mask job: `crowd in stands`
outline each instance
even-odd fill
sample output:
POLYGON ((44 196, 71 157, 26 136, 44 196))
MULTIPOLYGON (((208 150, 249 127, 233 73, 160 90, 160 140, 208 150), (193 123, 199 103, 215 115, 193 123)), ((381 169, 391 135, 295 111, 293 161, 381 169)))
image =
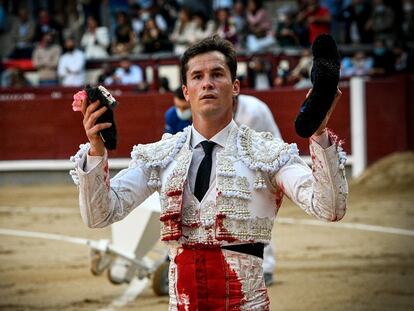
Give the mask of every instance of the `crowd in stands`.
MULTIPOLYGON (((39 85, 79 86, 85 84, 86 62, 93 59, 104 60, 111 57, 122 59, 116 69, 104 62, 99 82, 106 84, 135 84, 140 90, 146 87, 141 68, 127 60, 131 55, 160 53, 173 53, 179 57, 188 46, 201 39, 216 34, 232 42, 238 51, 242 51, 250 55, 280 48, 291 48, 302 49, 302 55, 296 67, 285 60, 280 61, 276 69, 262 56, 253 56, 248 67, 250 86, 260 90, 276 86, 291 85, 306 87, 310 86, 309 76, 312 60, 309 48, 316 37, 322 33, 332 33, 339 45, 358 46, 369 46, 366 50, 355 50, 352 54, 343 56, 341 73, 344 78, 356 75, 383 74, 412 70, 412 59, 414 40, 414 0, 298 0, 294 1, 226 0, 193 1, 187 0, 129 0, 87 1, 73 0, 41 1, 28 0, 24 1, 2 1, 0 5, 0 33, 2 40, 4 59, 29 59, 38 73, 39 85)), ((24 86, 29 84, 19 68, 2 69, 2 86, 24 86)))

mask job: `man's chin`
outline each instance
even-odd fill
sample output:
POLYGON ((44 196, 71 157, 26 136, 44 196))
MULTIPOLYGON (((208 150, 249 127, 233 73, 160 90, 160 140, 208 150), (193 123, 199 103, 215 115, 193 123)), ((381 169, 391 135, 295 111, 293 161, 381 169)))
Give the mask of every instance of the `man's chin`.
POLYGON ((200 110, 200 115, 205 118, 215 118, 221 116, 219 115, 223 115, 223 112, 219 109, 216 107, 211 106, 209 107, 204 107, 204 110, 203 108, 201 112, 200 110))
MULTIPOLYGON (((230 112, 226 111, 223 110, 222 107, 208 107, 210 109, 205 109, 201 110, 198 114, 201 119, 211 122, 216 122, 221 123, 229 118, 231 119, 232 114, 231 110, 230 112)), ((203 107, 206 108, 208 108, 207 107, 203 107)))

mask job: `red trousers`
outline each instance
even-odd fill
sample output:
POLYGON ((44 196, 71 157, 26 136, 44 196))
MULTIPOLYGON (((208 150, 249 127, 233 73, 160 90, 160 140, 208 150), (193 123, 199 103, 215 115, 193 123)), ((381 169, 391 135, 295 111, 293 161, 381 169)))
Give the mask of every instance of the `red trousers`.
MULTIPOLYGON (((177 310, 199 311, 213 311, 236 310, 241 310, 246 300, 245 294, 242 289, 242 283, 237 273, 231 267, 223 254, 223 250, 217 246, 217 248, 201 249, 191 249, 185 248, 181 250, 173 260, 176 265, 176 284, 175 288, 176 292, 177 310)), ((268 310, 268 300, 265 288, 264 308, 259 307, 257 310, 268 310)))

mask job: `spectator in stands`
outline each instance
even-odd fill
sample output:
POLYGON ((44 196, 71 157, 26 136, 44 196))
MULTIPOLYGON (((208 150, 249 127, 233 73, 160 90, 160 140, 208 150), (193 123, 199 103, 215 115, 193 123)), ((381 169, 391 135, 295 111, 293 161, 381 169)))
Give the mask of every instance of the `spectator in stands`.
POLYGON ((92 15, 87 18, 87 26, 86 30, 81 39, 81 46, 84 50, 86 59, 104 58, 108 56, 108 48, 110 44, 110 39, 107 27, 99 27, 97 19, 92 15))
POLYGON ((126 12, 121 11, 116 14, 116 20, 115 35, 114 40, 112 46, 112 54, 117 55, 125 56, 130 54, 133 50, 136 44, 136 37, 134 32, 132 26, 130 19, 126 12))
POLYGON ((366 30, 365 26, 370 17, 371 13, 371 7, 369 2, 365 0, 353 0, 340 14, 340 19, 345 22, 345 43, 368 43, 373 41, 370 35, 366 30))
POLYGON ((143 11, 139 5, 140 4, 134 3, 130 5, 130 14, 132 28, 137 38, 140 38, 144 29, 145 21, 148 16, 144 16, 143 11))
POLYGON ((306 72, 310 73, 313 61, 310 49, 302 49, 302 54, 297 65, 295 67, 290 73, 287 79, 288 84, 295 83, 299 81, 302 77, 303 75, 302 71, 308 71, 306 72))
POLYGON ((115 69, 111 64, 110 62, 105 62, 102 66, 102 71, 97 80, 98 84, 105 84, 106 79, 112 77, 115 71, 115 69))
POLYGON ((293 88, 296 89, 309 89, 313 86, 311 81, 309 71, 303 68, 302 69, 299 73, 299 80, 294 84, 293 88))
POLYGON ((141 38, 145 27, 146 22, 151 18, 155 21, 156 27, 164 33, 166 33, 168 25, 163 16, 154 9, 153 11, 152 7, 145 8, 141 8, 141 6, 137 3, 135 3, 130 6, 131 12, 131 21, 133 30, 137 38, 141 38))
POLYGON ((153 6, 149 8, 145 11, 146 20, 148 20, 150 16, 151 17, 153 18, 155 23, 156 23, 157 27, 165 33, 167 33, 168 29, 168 25, 166 20, 163 15, 158 11, 160 11, 159 7, 153 6))
POLYGON ((246 14, 246 8, 244 3, 245 2, 240 0, 236 0, 233 5, 233 8, 231 16, 234 21, 235 28, 236 28, 238 47, 239 47, 243 48, 245 44, 245 40, 247 35, 248 28, 246 14))
POLYGON ((146 88, 146 84, 144 80, 143 73, 142 69, 137 65, 135 65, 126 57, 121 60, 120 65, 115 71, 113 75, 105 80, 104 83, 108 85, 116 84, 121 85, 132 85, 136 86, 139 90, 143 90, 146 88))
POLYGON ((392 9, 384 4, 384 0, 373 0, 373 10, 370 18, 366 24, 366 28, 368 31, 372 31, 374 40, 384 40, 387 46, 391 46, 394 42, 395 38, 395 29, 394 25, 395 19, 395 15, 392 9))
POLYGON ((50 17, 49 13, 46 9, 42 8, 41 8, 38 13, 37 24, 36 22, 34 40, 35 42, 39 42, 42 38, 45 33, 49 33, 53 32, 55 34, 55 38, 60 46, 64 45, 63 44, 62 27, 54 18, 50 17))
POLYGON ((176 18, 179 7, 179 6, 176 0, 155 0, 155 2, 152 8, 154 14, 160 15, 166 23, 167 27, 165 30, 166 33, 171 33, 173 30, 176 18))
POLYGON ((276 77, 274 81, 274 85, 277 86, 283 86, 287 84, 288 78, 290 74, 290 65, 288 60, 281 60, 278 65, 276 72, 276 77))
POLYGON ((303 47, 309 47, 309 31, 306 19, 304 17, 307 11, 308 4, 308 0, 298 0, 296 1, 297 7, 297 11, 295 11, 295 30, 298 36, 300 44, 303 47))
POLYGON ((274 45, 275 41, 273 36, 271 32, 272 26, 271 20, 268 14, 263 6, 263 0, 249 0, 247 7, 247 15, 248 32, 246 46, 248 51, 253 52, 262 51, 274 45))
POLYGON ((234 22, 234 19, 230 17, 230 13, 229 9, 224 8, 220 8, 215 12, 216 16, 215 29, 215 33, 219 35, 220 37, 229 41, 234 45, 237 46, 238 42, 237 31, 236 26, 234 22))
POLYGON ((394 68, 395 72, 406 72, 412 69, 412 60, 406 48, 403 43, 399 42, 393 47, 392 51, 394 55, 394 68))
POLYGON ((174 92, 174 96, 173 100, 174 102, 174 106, 168 109, 165 114, 165 133, 175 134, 181 131, 186 127, 192 124, 192 119, 190 103, 186 101, 181 86, 179 86, 174 92))
POLYGON ((22 69, 18 68, 10 68, 3 72, 1 86, 4 87, 18 88, 31 86, 30 85, 30 83, 26 78, 22 69))
POLYGON ((85 83, 86 74, 85 69, 85 65, 86 61, 84 52, 76 48, 75 44, 75 40, 72 38, 67 38, 65 41, 65 53, 61 55, 58 65, 58 75, 61 81, 61 85, 71 87, 79 86, 83 86, 85 83))
MULTIPOLYGON (((128 12, 130 8, 129 4, 129 0, 106 0, 102 1, 94 0, 88 0, 84 2, 100 2, 100 12, 102 25, 106 26, 109 30, 112 38, 116 35, 116 29, 118 25, 119 12, 124 12, 124 13, 128 19, 129 15, 125 12, 128 12)), ((98 11, 91 11, 90 15, 95 13, 98 11)), ((96 9, 97 5, 92 6, 96 9)))
POLYGON ((57 74, 57 67, 60 56, 62 52, 61 47, 57 44, 54 43, 54 35, 51 31, 43 34, 43 36, 40 41, 36 46, 33 53, 32 58, 32 62, 37 71, 39 81, 39 85, 43 86, 48 85, 54 85, 58 83, 57 74))
POLYGON ((276 37, 278 45, 282 47, 298 46, 300 44, 298 36, 296 32, 294 20, 293 12, 289 11, 283 11, 279 13, 276 31, 276 37))
POLYGON ((12 52, 9 57, 13 59, 31 59, 33 50, 33 42, 35 27, 34 21, 30 19, 28 10, 25 8, 20 8, 18 14, 18 18, 12 22, 11 28, 10 32, 11 42, 14 48, 12 52))
POLYGON ((394 56, 392 52, 386 47, 385 41, 381 40, 377 40, 374 42, 373 59, 373 68, 371 71, 371 75, 382 75, 391 73, 394 69, 394 56))
POLYGON ((330 32, 337 42, 343 42, 343 24, 341 20, 340 21, 340 16, 342 11, 345 6, 350 5, 348 4, 354 0, 320 0, 320 5, 326 8, 331 16, 330 25, 330 32))
POLYGON ((352 58, 348 57, 344 57, 341 62, 341 77, 363 76, 368 75, 371 71, 373 67, 373 60, 371 57, 367 57, 364 52, 360 51, 355 53, 355 54, 352 58))
POLYGON ((172 51, 172 45, 168 38, 167 34, 158 27, 153 17, 150 17, 145 23, 144 29, 141 38, 140 43, 142 46, 142 52, 147 53, 152 53, 164 51, 172 51))
POLYGON ((268 60, 262 57, 254 56, 250 62, 249 61, 248 71, 250 86, 251 87, 257 90, 266 90, 272 88, 272 72, 271 65, 268 60))
POLYGON ((173 32, 170 37, 170 41, 174 44, 174 53, 181 56, 184 52, 190 45, 193 39, 194 31, 195 27, 192 21, 192 17, 189 9, 184 7, 180 10, 178 19, 176 21, 173 32))
POLYGON ((171 92, 169 80, 167 77, 163 76, 159 79, 160 81, 158 89, 158 92, 161 93, 171 92))
POLYGON ((192 21, 194 25, 194 35, 191 41, 193 41, 190 43, 194 43, 201 40, 206 38, 214 34, 215 30, 215 26, 213 21, 208 19, 208 18, 204 12, 200 11, 193 13, 193 17, 192 21))
POLYGON ((89 16, 78 10, 77 3, 74 1, 69 1, 65 6, 59 7, 58 11, 61 16, 62 23, 63 27, 63 39, 70 37, 74 39, 76 43, 76 47, 80 45, 81 38, 85 31, 85 16, 89 16))
POLYGON ((404 41, 414 41, 414 0, 404 0, 403 3, 403 19, 401 27, 401 32, 402 36, 401 36, 404 41))
POLYGON ((299 22, 304 22, 308 29, 309 33, 309 43, 312 44, 315 38, 319 35, 323 33, 330 33, 330 28, 331 16, 327 8, 320 6, 319 0, 309 0, 309 3, 305 10, 298 13, 297 20, 299 22))

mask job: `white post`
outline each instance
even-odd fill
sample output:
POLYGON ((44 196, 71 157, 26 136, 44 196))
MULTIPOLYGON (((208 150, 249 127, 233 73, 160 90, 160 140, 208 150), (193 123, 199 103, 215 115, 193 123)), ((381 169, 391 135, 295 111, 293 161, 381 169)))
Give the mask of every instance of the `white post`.
POLYGON ((366 112, 365 89, 365 79, 361 77, 353 77, 350 81, 350 108, 351 130, 351 141, 353 162, 352 169, 352 177, 358 177, 365 170, 367 163, 367 150, 366 127, 366 112))

